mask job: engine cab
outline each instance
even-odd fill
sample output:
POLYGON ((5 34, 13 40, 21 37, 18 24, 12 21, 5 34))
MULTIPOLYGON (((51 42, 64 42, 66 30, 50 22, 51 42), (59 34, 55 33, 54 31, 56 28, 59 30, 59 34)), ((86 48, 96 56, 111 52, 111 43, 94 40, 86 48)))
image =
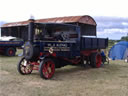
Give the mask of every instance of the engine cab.
MULTIPOLYGON (((67 56, 72 58, 75 55, 73 51, 80 51, 80 46, 79 48, 80 40, 80 28, 78 26, 74 25, 66 24, 50 23, 34 23, 34 20, 30 20, 28 32, 28 40, 25 44, 24 51, 24 55, 27 60, 35 60, 39 57, 40 53, 45 53, 52 49, 56 54, 58 56, 62 56, 67 57, 67 56), (72 47, 76 47, 75 49, 72 47), (74 50, 71 50, 72 49, 74 50)), ((79 54, 78 54, 79 56, 81 55, 79 54)))

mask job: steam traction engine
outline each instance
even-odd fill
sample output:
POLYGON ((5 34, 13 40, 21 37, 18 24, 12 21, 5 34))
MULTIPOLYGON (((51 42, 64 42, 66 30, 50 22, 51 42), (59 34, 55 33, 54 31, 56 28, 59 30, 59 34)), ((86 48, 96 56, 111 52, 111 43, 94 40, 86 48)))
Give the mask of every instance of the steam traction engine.
POLYGON ((47 23, 34 23, 34 20, 30 20, 30 22, 28 28, 28 41, 25 43, 24 48, 24 55, 19 62, 17 68, 19 73, 23 75, 32 74, 30 73, 34 70, 38 70, 40 74, 41 77, 45 79, 49 79, 53 76, 55 72, 55 68, 60 68, 67 65, 73 65, 84 64, 85 62, 90 64, 91 66, 95 68, 99 68, 101 65, 102 61, 102 57, 100 53, 100 49, 105 49, 108 45, 108 39, 99 38, 95 38, 85 37, 82 35, 81 34, 80 27, 75 25, 67 24, 47 23))

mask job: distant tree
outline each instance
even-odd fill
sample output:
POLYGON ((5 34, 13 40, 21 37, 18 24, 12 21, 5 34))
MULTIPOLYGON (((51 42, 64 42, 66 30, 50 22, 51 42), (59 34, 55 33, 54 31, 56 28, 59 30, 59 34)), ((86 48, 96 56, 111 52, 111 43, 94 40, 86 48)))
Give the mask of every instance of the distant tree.
POLYGON ((108 46, 111 47, 117 43, 119 41, 115 40, 109 40, 108 42, 108 46))
POLYGON ((121 36, 121 41, 128 41, 128 36, 123 36, 122 38, 121 36))

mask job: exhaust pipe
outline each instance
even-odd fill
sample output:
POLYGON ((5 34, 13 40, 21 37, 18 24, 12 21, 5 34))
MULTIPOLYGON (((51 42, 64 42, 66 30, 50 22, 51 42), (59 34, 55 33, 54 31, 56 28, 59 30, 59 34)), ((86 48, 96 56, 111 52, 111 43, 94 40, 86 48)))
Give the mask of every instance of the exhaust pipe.
POLYGON ((34 31, 34 19, 29 19, 28 32, 28 41, 32 43, 33 43, 34 31))

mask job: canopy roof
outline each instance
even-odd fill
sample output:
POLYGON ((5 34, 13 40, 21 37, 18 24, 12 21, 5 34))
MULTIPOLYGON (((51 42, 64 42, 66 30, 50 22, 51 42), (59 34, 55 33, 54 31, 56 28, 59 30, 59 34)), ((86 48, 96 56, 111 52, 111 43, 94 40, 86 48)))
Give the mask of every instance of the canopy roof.
MULTIPOLYGON (((95 21, 91 16, 85 15, 83 16, 75 16, 61 17, 51 18, 43 19, 39 19, 35 20, 35 23, 80 23, 92 25, 96 26, 96 22, 95 21)), ((3 25, 1 26, 3 27, 8 27, 23 26, 28 25, 29 21, 30 20, 26 21, 16 22, 11 23, 7 23, 3 25)))

